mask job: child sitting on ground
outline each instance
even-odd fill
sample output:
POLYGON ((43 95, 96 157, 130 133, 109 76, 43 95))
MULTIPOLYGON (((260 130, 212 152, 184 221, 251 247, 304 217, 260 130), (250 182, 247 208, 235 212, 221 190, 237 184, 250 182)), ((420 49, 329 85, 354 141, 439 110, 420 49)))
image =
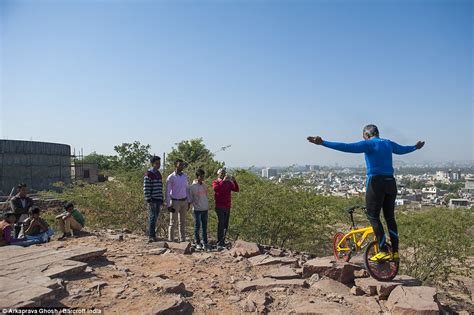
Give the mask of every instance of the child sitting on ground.
POLYGON ((43 243, 48 242, 53 234, 52 228, 51 230, 48 224, 45 220, 40 217, 40 209, 35 206, 29 210, 29 217, 24 221, 23 226, 23 231, 24 235, 28 241, 32 241, 36 243, 43 243))
POLYGON ((62 235, 57 240, 61 240, 67 237, 75 236, 71 233, 79 232, 83 228, 85 223, 85 219, 83 215, 76 209, 74 207, 73 203, 69 202, 64 206, 65 212, 55 217, 58 221, 59 227, 62 233, 62 235))

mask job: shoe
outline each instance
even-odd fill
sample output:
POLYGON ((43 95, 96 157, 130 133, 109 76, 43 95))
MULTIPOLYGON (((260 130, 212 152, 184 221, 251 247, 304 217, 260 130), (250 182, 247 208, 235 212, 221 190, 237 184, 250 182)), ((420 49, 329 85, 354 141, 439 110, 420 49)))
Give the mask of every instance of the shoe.
POLYGON ((369 259, 370 261, 375 262, 385 261, 389 260, 393 258, 391 253, 384 252, 380 252, 370 258, 369 259))
POLYGON ((68 237, 71 237, 71 233, 63 233, 59 238, 58 236, 58 240, 62 240, 68 237))
POLYGON ((220 251, 224 250, 225 248, 225 247, 221 245, 217 245, 217 250, 220 251))
POLYGON ((156 242, 156 238, 155 237, 151 237, 148 239, 148 243, 156 242))
POLYGON ((201 250, 204 248, 200 245, 202 244, 196 244, 195 249, 197 250, 201 250))
POLYGON ((399 253, 400 252, 394 252, 392 255, 392 259, 395 260, 400 260, 399 253))

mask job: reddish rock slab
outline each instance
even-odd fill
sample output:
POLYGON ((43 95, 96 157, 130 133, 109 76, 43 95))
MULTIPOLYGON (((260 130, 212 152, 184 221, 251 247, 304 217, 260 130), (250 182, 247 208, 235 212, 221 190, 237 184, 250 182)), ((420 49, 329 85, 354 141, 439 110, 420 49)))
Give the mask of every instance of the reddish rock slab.
POLYGON ((273 269, 265 273, 263 276, 267 278, 271 278, 283 280, 288 279, 298 279, 302 277, 291 268, 287 266, 284 266, 280 268, 273 269))
POLYGON ((307 261, 303 266, 303 278, 309 278, 314 274, 318 274, 321 276, 325 276, 331 278, 344 284, 349 284, 354 282, 354 272, 363 268, 360 266, 348 263, 337 263, 332 256, 330 257, 317 258, 307 261))
POLYGON ((275 264, 294 264, 298 263, 298 259, 290 257, 275 257, 267 255, 258 255, 260 256, 256 256, 249 259, 249 262, 254 266, 274 265, 275 264))
POLYGON ((229 251, 229 254, 233 256, 234 257, 243 257, 248 258, 256 256, 261 254, 260 248, 259 248, 258 244, 252 242, 248 242, 241 240, 237 240, 229 251))
POLYGON ((441 313, 437 301, 437 293, 436 288, 423 286, 415 287, 408 287, 398 286, 393 290, 388 299, 386 305, 391 314, 398 315, 436 315, 441 313))
POLYGON ((330 278, 325 278, 314 283, 311 287, 312 290, 318 290, 325 293, 332 293, 340 295, 345 296, 350 294, 350 288, 343 284, 337 281, 330 278))
POLYGON ((378 298, 382 300, 386 300, 394 289, 398 286, 420 286, 422 282, 417 279, 404 275, 395 277, 391 282, 384 282, 378 281, 372 278, 355 279, 355 285, 359 288, 364 291, 366 295, 378 295, 378 298))
POLYGON ((178 243, 174 242, 168 242, 167 244, 168 248, 172 250, 173 252, 181 254, 192 254, 192 247, 190 242, 182 242, 178 243))

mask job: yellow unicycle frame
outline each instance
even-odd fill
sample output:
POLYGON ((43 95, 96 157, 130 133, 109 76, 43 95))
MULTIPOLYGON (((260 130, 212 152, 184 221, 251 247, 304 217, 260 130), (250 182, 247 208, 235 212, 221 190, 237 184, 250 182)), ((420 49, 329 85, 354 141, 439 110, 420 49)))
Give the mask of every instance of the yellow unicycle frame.
POLYGON ((352 244, 355 245, 355 250, 356 251, 360 251, 363 245, 369 236, 372 235, 373 237, 374 232, 372 227, 364 227, 366 228, 357 229, 353 229, 349 232, 343 236, 343 238, 337 243, 336 247, 338 251, 353 251, 354 249, 354 248, 344 247, 341 245, 345 243, 349 244, 349 242, 345 242, 349 239, 352 240, 352 244))

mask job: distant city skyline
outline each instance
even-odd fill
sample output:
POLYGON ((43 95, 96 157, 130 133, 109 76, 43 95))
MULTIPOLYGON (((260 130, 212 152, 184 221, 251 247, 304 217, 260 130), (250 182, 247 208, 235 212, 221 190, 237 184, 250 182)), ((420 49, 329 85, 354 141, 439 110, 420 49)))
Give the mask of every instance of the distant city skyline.
POLYGON ((382 137, 406 145, 425 139, 426 145, 421 151, 394 158, 409 163, 474 160, 473 45, 473 1, 462 0, 366 1, 172 1, 0 0, 0 138, 64 143, 88 153, 114 154, 113 145, 136 140, 151 145, 153 153, 169 152, 176 142, 201 137, 212 152, 231 144, 229 150, 217 152, 216 158, 230 166, 318 165, 364 165, 364 155, 345 154, 310 144, 305 137, 317 135, 332 141, 353 142, 361 140, 362 127, 370 122, 379 126, 382 137))

